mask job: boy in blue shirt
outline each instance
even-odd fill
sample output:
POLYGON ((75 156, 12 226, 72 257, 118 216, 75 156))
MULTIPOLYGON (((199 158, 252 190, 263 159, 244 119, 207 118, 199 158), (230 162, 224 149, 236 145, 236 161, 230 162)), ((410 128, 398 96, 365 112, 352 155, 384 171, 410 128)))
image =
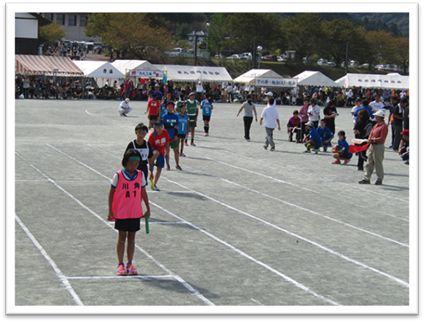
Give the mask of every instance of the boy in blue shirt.
POLYGON ((178 139, 178 144, 181 148, 179 156, 186 157, 186 156, 183 152, 185 138, 187 134, 189 116, 188 116, 186 107, 184 104, 179 107, 180 111, 177 115, 178 121, 178 131, 177 135, 178 139))
POLYGON ((204 136, 209 136, 209 122, 210 120, 213 107, 213 106, 209 96, 208 98, 207 98, 201 102, 201 108, 203 112, 203 116, 204 128, 205 132, 204 136))
POLYGON ((313 125, 313 121, 310 121, 305 124, 305 128, 310 132, 308 134, 303 140, 307 149, 307 150, 303 151, 303 153, 311 153, 310 149, 312 148, 314 151, 317 155, 319 151, 319 147, 323 146, 322 145, 321 138, 316 129, 313 125))
MULTIPOLYGON (((169 143, 169 147, 173 149, 176 165, 176 169, 181 171, 183 169, 179 165, 178 142, 178 138, 177 134, 178 128, 178 116, 174 112, 174 103, 171 101, 167 101, 166 106, 168 112, 162 115, 162 120, 164 127, 167 131, 170 139, 169 143)), ((170 170, 169 159, 169 150, 166 157, 165 156, 167 166, 166 170, 170 170)))
POLYGON ((325 119, 321 119, 320 122, 320 127, 318 127, 317 131, 320 136, 322 143, 322 145, 324 152, 327 152, 327 148, 331 145, 331 141, 334 137, 334 135, 328 127, 326 127, 326 121, 325 119))
POLYGON ((348 152, 350 145, 347 143, 346 138, 345 131, 339 131, 338 136, 339 140, 338 141, 338 145, 337 145, 332 148, 333 156, 335 159, 332 164, 341 164, 341 160, 344 160, 344 165, 348 164, 353 154, 348 152))

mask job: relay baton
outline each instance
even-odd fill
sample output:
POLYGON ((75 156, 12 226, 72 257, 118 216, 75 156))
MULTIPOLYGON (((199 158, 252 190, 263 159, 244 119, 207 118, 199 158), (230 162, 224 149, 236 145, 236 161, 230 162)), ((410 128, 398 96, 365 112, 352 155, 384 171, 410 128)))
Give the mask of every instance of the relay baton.
POLYGON ((153 177, 152 179, 149 175, 149 177, 151 183, 151 187, 153 191, 155 188, 155 186, 153 182, 153 177))
POLYGON ((144 213, 145 224, 145 228, 146 234, 149 234, 149 217, 147 213, 145 215, 144 213))

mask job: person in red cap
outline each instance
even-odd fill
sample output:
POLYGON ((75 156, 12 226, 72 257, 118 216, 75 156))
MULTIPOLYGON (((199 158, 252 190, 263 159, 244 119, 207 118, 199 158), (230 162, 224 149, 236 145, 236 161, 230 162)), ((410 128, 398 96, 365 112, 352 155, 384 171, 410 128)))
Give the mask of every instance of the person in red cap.
POLYGON ((400 145, 399 154, 402 159, 405 163, 405 164, 409 165, 409 131, 410 130, 406 129, 400 134, 404 137, 401 140, 400 145))

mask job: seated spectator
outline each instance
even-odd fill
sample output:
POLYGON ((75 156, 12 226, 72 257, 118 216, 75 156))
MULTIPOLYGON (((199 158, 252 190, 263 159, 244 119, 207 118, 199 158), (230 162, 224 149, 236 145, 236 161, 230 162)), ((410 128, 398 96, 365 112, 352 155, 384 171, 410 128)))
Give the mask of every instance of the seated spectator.
POLYGON ((325 119, 321 119, 320 122, 320 127, 318 127, 317 131, 320 136, 322 144, 321 147, 323 147, 324 152, 328 152, 327 151, 328 146, 331 146, 331 141, 334 137, 334 135, 328 127, 326 127, 326 121, 325 119))
POLYGON ((337 96, 337 107, 344 107, 345 103, 344 96, 342 91, 340 91, 337 96))
POLYGON ((404 137, 401 140, 400 144, 399 153, 400 156, 405 163, 405 164, 409 165, 409 131, 410 130, 406 129, 400 134, 404 137))
POLYGON ((348 164, 353 154, 348 152, 350 147, 346 140, 346 136, 344 131, 339 131, 338 136, 339 140, 338 141, 338 145, 336 145, 332 148, 333 156, 335 159, 332 164, 341 164, 341 160, 345 160, 343 164, 348 164))
POLYGON ((293 138, 293 133, 296 133, 296 142, 299 143, 301 142, 301 128, 300 123, 301 119, 299 118, 299 114, 298 110, 294 110, 293 115, 294 116, 290 118, 287 124, 287 131, 289 135, 289 141, 292 142, 293 142, 292 136, 293 138))
POLYGON ((317 153, 318 155, 319 149, 322 145, 321 139, 312 121, 310 121, 305 124, 306 128, 309 132, 307 136, 303 139, 303 141, 307 150, 303 151, 303 153, 311 153, 311 147, 314 151, 316 155, 317 153))

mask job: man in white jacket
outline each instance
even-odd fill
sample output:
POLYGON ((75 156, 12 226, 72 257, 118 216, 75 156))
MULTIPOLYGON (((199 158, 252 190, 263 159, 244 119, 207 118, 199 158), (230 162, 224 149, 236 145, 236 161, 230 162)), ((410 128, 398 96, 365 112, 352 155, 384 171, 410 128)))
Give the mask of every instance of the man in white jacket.
POLYGON ((278 126, 278 130, 281 131, 278 111, 274 103, 274 98, 270 98, 267 107, 263 110, 260 121, 260 126, 265 120, 264 127, 265 125, 266 135, 267 133, 264 149, 267 149, 270 144, 271 148, 270 151, 275 151, 275 144, 273 140, 273 133, 274 129, 278 126))

